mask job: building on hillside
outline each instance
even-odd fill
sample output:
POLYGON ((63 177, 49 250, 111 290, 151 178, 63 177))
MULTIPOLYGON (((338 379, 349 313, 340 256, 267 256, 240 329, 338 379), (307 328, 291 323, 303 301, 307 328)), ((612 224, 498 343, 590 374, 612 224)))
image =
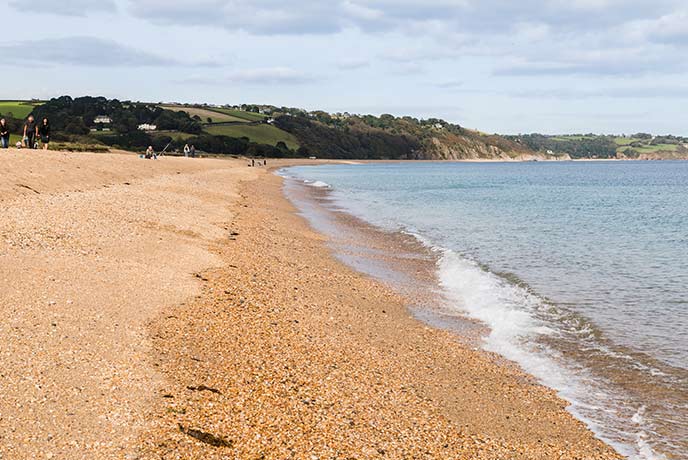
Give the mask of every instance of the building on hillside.
POLYGON ((145 124, 141 124, 138 126, 138 130, 143 131, 153 131, 157 130, 157 126, 152 124, 144 123, 145 124))
POLYGON ((95 124, 99 124, 103 125, 112 123, 112 121, 110 117, 105 115, 99 115, 95 117, 94 122, 95 124))

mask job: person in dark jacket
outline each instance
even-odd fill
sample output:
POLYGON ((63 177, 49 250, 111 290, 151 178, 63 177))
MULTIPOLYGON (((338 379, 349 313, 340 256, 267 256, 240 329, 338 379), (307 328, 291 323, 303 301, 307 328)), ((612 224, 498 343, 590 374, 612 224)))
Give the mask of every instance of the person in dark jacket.
POLYGON ((40 137, 41 142, 44 150, 48 150, 50 139, 51 129, 48 118, 43 118, 42 123, 38 127, 37 131, 40 137))
POLYGON ((10 134, 9 127, 5 118, 0 119, 0 144, 1 148, 6 149, 9 147, 10 134))
POLYGON ((35 140, 37 135, 38 127, 33 116, 34 115, 29 115, 26 122, 24 126, 23 137, 23 141, 26 147, 26 148, 33 149, 35 148, 35 140))

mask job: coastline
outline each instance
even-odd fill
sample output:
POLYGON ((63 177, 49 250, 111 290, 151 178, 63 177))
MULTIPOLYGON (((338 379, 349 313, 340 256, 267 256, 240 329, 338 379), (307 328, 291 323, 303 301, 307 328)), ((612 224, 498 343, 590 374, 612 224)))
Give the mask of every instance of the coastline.
POLYGON ((0 224, 0 272, 5 294, 0 300, 0 310, 8 321, 0 325, 3 338, 0 411, 0 454, 10 458, 321 458, 422 458, 615 459, 620 457, 564 409, 567 403, 512 364, 462 343, 453 332, 429 327, 409 314, 408 299, 335 259, 325 236, 312 230, 283 195, 281 179, 269 171, 277 167, 324 161, 270 161, 270 169, 247 168, 244 160, 194 160, 175 157, 146 162, 132 155, 10 152, 0 164, 0 206, 4 219, 0 224))
MULTIPOLYGON (((449 331, 432 328, 411 316, 407 300, 372 278, 352 270, 335 259, 325 237, 312 229, 283 195, 281 178, 265 173, 256 181, 243 183, 230 228, 239 235, 214 247, 226 267, 202 273, 203 293, 195 302, 169 309, 151 325, 155 358, 167 383, 151 418, 157 426, 144 436, 144 458, 165 458, 165 452, 195 458, 220 458, 226 454, 239 458, 400 458, 405 456, 431 458, 621 458, 565 410, 566 403, 525 373, 497 356, 470 348, 449 331)), ((297 162, 273 162, 273 168, 297 162)))

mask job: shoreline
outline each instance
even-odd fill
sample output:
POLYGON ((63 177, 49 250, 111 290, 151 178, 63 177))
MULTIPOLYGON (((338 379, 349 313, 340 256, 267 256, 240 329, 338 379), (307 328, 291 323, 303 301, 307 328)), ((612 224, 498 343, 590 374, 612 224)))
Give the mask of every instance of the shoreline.
MULTIPOLYGON (((535 350, 516 343, 509 344, 521 351, 515 355, 499 347, 489 346, 491 333, 504 325, 491 323, 493 317, 478 321, 474 309, 457 309, 456 305, 463 302, 452 297, 451 282, 443 278, 442 271, 457 265, 456 256, 451 250, 429 243, 427 239, 394 226, 375 226, 348 207, 345 192, 336 193, 336 188, 314 186, 313 181, 320 180, 330 183, 330 171, 323 176, 314 171, 297 168, 278 172, 285 180, 285 190, 288 197, 315 230, 328 235, 328 244, 336 258, 355 270, 365 273, 391 287, 406 299, 409 311, 424 324, 455 333, 456 338, 470 348, 498 350, 507 366, 517 364, 525 372, 536 377, 538 382, 557 391, 559 396, 570 403, 566 410, 587 425, 596 436, 616 449, 622 455, 641 458, 664 458, 655 449, 665 452, 665 445, 656 446, 661 439, 681 439, 680 431, 673 431, 659 421, 669 412, 657 413, 657 401, 669 396, 660 389, 662 382, 654 381, 654 387, 639 374, 611 372, 612 368, 618 369, 608 361, 581 358, 580 344, 562 340, 530 338, 529 344, 538 343, 544 348, 535 350), (637 388, 643 385, 646 392, 655 396, 643 398, 637 388), (614 418, 601 415, 614 413, 614 418)), ((481 265, 479 269, 502 280, 501 274, 481 265)), ((631 356, 632 351, 618 347, 613 348, 621 356, 631 356)), ((521 280, 516 279, 517 285, 542 298, 521 280)), ((345 184, 353 168, 347 168, 341 175, 345 184)), ((647 363, 653 369, 669 371, 659 365, 647 363)), ((349 200, 349 204, 360 212, 364 209, 349 200)), ((376 214, 364 213, 374 220, 376 214)), ((461 289, 470 291, 470 284, 461 289)), ((675 401, 666 399, 668 405, 675 401)), ((490 296, 486 291, 481 297, 490 296)))
POLYGON ((0 324, 3 341, 0 411, 0 454, 12 458, 267 458, 417 458, 616 459, 621 457, 566 411, 566 402, 503 359, 461 344, 453 333, 427 326, 409 313, 408 300, 384 285, 336 261, 324 235, 314 232, 282 194, 282 180, 269 171, 282 166, 309 163, 297 160, 272 160, 268 168, 247 168, 244 160, 194 160, 171 157, 148 163, 132 155, 36 152, 29 155, 9 153, 0 164, 0 207, 5 218, 0 224, 0 275, 6 295, 0 298, 0 311, 9 321, 0 324))
POLYGON ((152 326, 155 356, 168 385, 152 416, 158 428, 147 434, 143 458, 159 458, 162 449, 191 457, 220 458, 220 451, 241 458, 337 458, 348 455, 369 458, 416 456, 427 458, 586 458, 621 458, 612 448, 595 438, 585 426, 565 410, 567 402, 500 357, 462 345, 453 333, 429 327, 410 314, 407 301, 389 288, 335 260, 324 236, 314 231, 283 195, 281 178, 264 173, 258 180, 243 183, 231 228, 239 235, 213 248, 226 266, 203 274, 203 295, 193 303, 169 309, 152 326), (232 446, 218 448, 197 441, 200 432, 209 441, 232 446))
MULTIPOLYGON (((436 256, 432 270, 441 280, 433 279, 428 288, 449 296, 449 321, 436 322, 437 309, 430 305, 430 315, 419 318, 431 326, 452 330, 456 322, 465 323, 464 315, 482 320, 478 346, 495 351, 516 363, 546 386, 555 389, 562 398, 571 403, 567 410, 584 423, 602 440, 630 458, 648 458, 681 457, 685 430, 681 420, 686 396, 680 395, 685 386, 685 372, 609 339, 604 329, 549 299, 517 277, 518 266, 504 272, 476 261, 476 271, 467 270, 463 261, 475 262, 471 257, 458 256, 451 248, 461 248, 462 241, 474 242, 470 234, 446 243, 432 225, 432 212, 428 223, 413 217, 404 203, 400 203, 399 219, 395 216, 393 203, 402 195, 397 174, 413 184, 413 171, 423 177, 424 167, 409 166, 398 173, 393 169, 364 168, 359 172, 366 180, 353 179, 358 175, 356 168, 322 169, 297 168, 278 173, 310 199, 306 206, 289 196, 314 227, 335 241, 329 244, 339 259, 345 252, 347 265, 370 274, 365 265, 349 256, 349 248, 342 249, 341 232, 347 240, 353 234, 363 248, 359 258, 381 259, 375 248, 382 247, 382 252, 404 253, 394 242, 407 233, 402 229, 411 227, 412 235, 419 234, 423 254, 429 247, 436 256), (558 312, 565 312, 583 320, 595 338, 594 342, 579 341, 575 330, 567 336, 567 323, 552 315, 532 316, 554 332, 551 337, 526 330, 528 341, 503 339, 490 342, 492 332, 506 326, 499 309, 500 302, 489 294, 499 290, 494 283, 482 283, 470 276, 483 271, 490 276, 531 295, 558 312), (389 193, 383 177, 393 173, 394 193, 389 193), (320 226, 322 219, 344 224, 345 230, 338 229, 336 225, 320 226), (473 284, 483 287, 480 299, 471 296, 475 291, 473 284), (360 226, 372 226, 374 231, 357 234, 360 226), (380 237, 391 244, 379 244, 375 239, 375 229, 380 237), (459 283, 466 275, 473 283, 459 283), (373 255, 365 254, 368 247, 373 248, 373 255), (431 243, 423 235, 436 238, 431 243), (465 293, 473 300, 467 304, 465 293), (380 213, 372 212, 367 203, 380 213), (377 189, 378 177, 382 185, 377 189), (470 308, 477 304, 484 308, 470 308)), ((386 267, 372 264, 372 276, 387 282, 386 267)), ((403 258, 391 256, 388 264, 396 271, 404 264, 403 258)), ((451 227, 445 226, 443 235, 451 234, 451 227)), ((459 325, 459 336, 466 335, 459 325)))

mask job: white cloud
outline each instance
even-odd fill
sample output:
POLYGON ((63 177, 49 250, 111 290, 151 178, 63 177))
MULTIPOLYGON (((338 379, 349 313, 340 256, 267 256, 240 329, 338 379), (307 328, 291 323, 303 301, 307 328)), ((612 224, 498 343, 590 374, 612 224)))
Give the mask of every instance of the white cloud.
POLYGON ((168 66, 180 64, 172 59, 119 44, 115 41, 91 37, 67 37, 61 38, 12 42, 0 45, 0 53, 6 60, 43 64, 47 63, 74 66, 121 67, 168 66))
POLYGON ((266 68, 262 68, 242 69, 229 72, 216 78, 205 75, 193 75, 178 82, 180 83, 187 84, 212 85, 210 86, 231 84, 254 85, 299 85, 316 81, 316 78, 288 67, 270 67, 266 68))
POLYGON ((58 1, 50 0, 32 0, 28 2, 24 0, 13 0, 9 2, 9 6, 20 11, 30 14, 40 13, 41 14, 48 14, 70 16, 79 16, 84 17, 94 13, 98 13, 102 12, 111 13, 116 11, 116 6, 114 0, 99 0, 96 2, 89 0, 62 0, 58 1), (27 7, 30 7, 30 11, 26 11, 27 7))

